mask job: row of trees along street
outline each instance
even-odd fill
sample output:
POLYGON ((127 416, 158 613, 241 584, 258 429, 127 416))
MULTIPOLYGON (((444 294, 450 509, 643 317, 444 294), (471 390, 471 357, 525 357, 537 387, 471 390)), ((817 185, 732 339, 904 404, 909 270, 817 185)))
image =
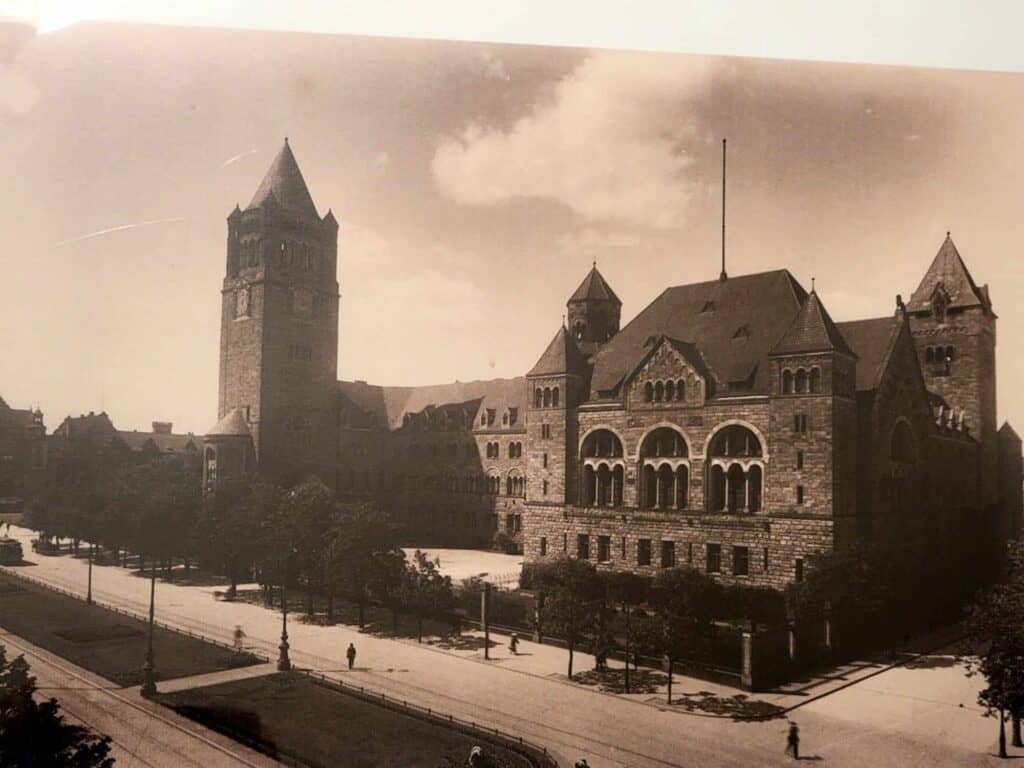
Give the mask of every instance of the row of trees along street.
POLYGON ((175 563, 182 563, 187 577, 193 564, 229 579, 228 599, 235 597, 240 580, 258 580, 268 604, 273 605, 273 589, 286 580, 289 587, 298 587, 305 592, 307 614, 313 615, 315 594, 327 595, 327 622, 334 622, 335 598, 341 595, 358 606, 358 624, 363 627, 370 602, 390 606, 395 625, 399 611, 415 615, 421 639, 424 617, 448 611, 455 605, 451 580, 440 573, 436 562, 417 552, 410 562, 398 544, 396 533, 387 516, 371 504, 343 504, 320 482, 314 478, 289 489, 258 482, 238 482, 205 500, 200 492, 201 465, 190 457, 139 454, 116 442, 105 448, 76 447, 58 463, 48 487, 29 504, 24 523, 39 532, 40 545, 45 551, 55 540, 68 539, 77 555, 81 541, 88 542, 98 561, 128 564, 130 554, 138 555, 138 569, 162 567, 166 578, 173 579, 175 563))

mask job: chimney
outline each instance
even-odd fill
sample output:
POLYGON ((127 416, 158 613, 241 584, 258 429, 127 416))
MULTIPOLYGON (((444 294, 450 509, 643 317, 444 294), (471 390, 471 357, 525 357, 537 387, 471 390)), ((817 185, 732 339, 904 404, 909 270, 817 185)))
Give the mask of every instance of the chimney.
POLYGON ((152 430, 154 434, 172 434, 172 422, 168 422, 152 421, 152 430))

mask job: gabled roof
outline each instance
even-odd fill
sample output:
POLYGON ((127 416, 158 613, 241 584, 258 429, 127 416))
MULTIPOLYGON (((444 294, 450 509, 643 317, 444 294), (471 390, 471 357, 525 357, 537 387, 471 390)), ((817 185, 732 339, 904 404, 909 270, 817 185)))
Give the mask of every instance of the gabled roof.
POLYGON ((928 270, 908 303, 908 309, 915 311, 930 309, 933 296, 940 286, 949 298, 949 307, 989 306, 987 287, 981 289, 976 285, 951 238, 948 233, 928 270))
POLYGON ((635 376, 662 345, 666 345, 675 350, 694 370, 701 378, 710 383, 707 391, 711 393, 714 382, 714 376, 696 346, 691 343, 662 335, 650 339, 644 354, 637 362, 633 369, 624 377, 623 381, 628 383, 635 376))
POLYGON ((848 354, 852 352, 816 293, 812 290, 783 337, 773 350, 776 355, 837 351, 848 354))
POLYGON ((306 218, 320 219, 296 160, 286 138, 284 145, 272 163, 246 210, 264 207, 272 197, 282 208, 306 218))
POLYGON ((1004 422, 997 433, 1000 438, 1014 442, 1021 442, 1021 438, 1014 429, 1008 422, 1004 422))
POLYGON ((904 320, 896 315, 892 316, 839 323, 836 327, 858 358, 856 368, 856 391, 869 391, 877 388, 893 345, 904 320))
POLYGON ((471 418, 479 418, 479 408, 494 408, 499 416, 508 407, 520 408, 520 414, 525 413, 526 401, 526 381, 523 376, 509 379, 479 380, 475 381, 413 387, 407 386, 384 386, 368 384, 363 381, 338 381, 339 395, 366 413, 375 415, 376 423, 385 428, 398 429, 403 425, 406 414, 417 414, 431 406, 436 407, 449 404, 465 404, 474 409, 471 418))
POLYGON ((199 450, 200 439, 190 434, 182 434, 130 431, 118 430, 117 436, 128 448, 134 451, 143 451, 148 443, 152 443, 154 449, 161 453, 183 453, 193 450, 199 450))
POLYGON ((668 288, 595 354, 591 391, 591 398, 615 391, 649 349, 644 343, 650 338, 663 335, 692 344, 715 375, 721 378, 718 384, 741 383, 747 393, 767 393, 769 388, 767 356, 789 327, 807 296, 806 292, 786 269, 668 288))
POLYGON ((216 425, 206 432, 206 436, 211 437, 234 436, 250 436, 251 433, 242 411, 240 408, 235 408, 218 421, 216 425))
POLYGON ((621 306, 620 300, 597 269, 595 264, 568 301, 568 303, 591 301, 611 301, 621 306))
POLYGON ((571 373, 579 374, 585 370, 587 363, 586 357, 579 349, 575 341, 568 330, 562 325, 538 361, 527 374, 527 377, 571 373))

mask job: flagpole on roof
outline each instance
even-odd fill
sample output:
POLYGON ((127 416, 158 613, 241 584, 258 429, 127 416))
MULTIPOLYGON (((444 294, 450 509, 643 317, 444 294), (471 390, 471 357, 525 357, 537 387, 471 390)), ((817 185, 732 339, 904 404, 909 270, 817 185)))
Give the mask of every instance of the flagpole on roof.
POLYGON ((726 259, 725 243, 726 227, 726 139, 722 138, 722 204, 721 211, 722 225, 721 238, 721 266, 720 281, 725 281, 727 278, 725 258, 726 259))

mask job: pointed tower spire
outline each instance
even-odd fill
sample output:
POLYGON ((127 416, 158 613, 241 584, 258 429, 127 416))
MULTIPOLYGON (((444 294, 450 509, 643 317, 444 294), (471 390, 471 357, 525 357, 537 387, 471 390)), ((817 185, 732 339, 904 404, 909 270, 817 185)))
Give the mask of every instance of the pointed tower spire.
POLYGON ((772 351, 772 355, 783 355, 833 351, 842 352, 852 356, 852 352, 822 303, 816 292, 812 291, 805 300, 786 333, 772 351))
POLYGON ((947 231, 944 241, 920 283, 908 302, 908 308, 911 312, 932 309, 937 296, 945 308, 952 307, 963 308, 977 306, 987 307, 989 303, 985 291, 977 286, 947 231))
POLYGON ((621 302, 595 265, 567 302, 569 327, 577 340, 582 343, 604 343, 619 330, 621 302))
POLYGON ((246 210, 264 207, 272 196, 282 208, 305 218, 320 218, 286 136, 283 147, 275 158, 246 210))

